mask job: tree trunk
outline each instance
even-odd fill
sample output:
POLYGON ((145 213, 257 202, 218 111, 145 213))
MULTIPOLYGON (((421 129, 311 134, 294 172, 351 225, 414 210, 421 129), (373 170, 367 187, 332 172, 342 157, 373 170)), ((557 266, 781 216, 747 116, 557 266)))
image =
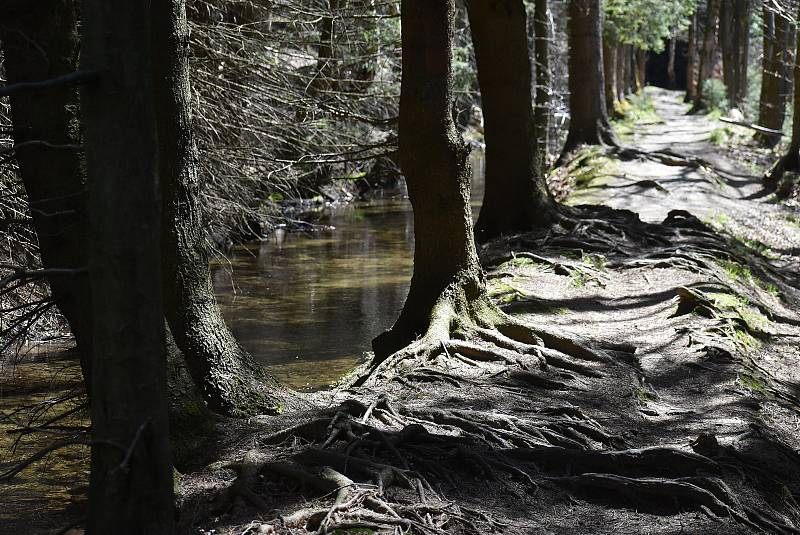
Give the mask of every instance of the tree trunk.
POLYGON ((751 5, 749 0, 736 0, 736 21, 735 44, 737 52, 737 61, 734 67, 734 73, 737 87, 737 91, 734 95, 734 102, 740 109, 744 104, 747 98, 748 86, 748 73, 751 17, 752 17, 751 5))
MULTIPOLYGON (((786 170, 796 172, 800 171, 800 65, 795 65, 793 74, 794 78, 793 91, 793 105, 792 132, 790 145, 787 151, 764 176, 764 184, 769 189, 775 189, 786 170)), ((800 32, 795 33, 796 44, 795 53, 796 57, 800 57, 800 32)))
POLYGON ((637 47, 635 54, 636 76, 636 91, 639 92, 643 91, 646 83, 646 74, 647 54, 646 50, 637 47))
POLYGON ((696 88, 695 73, 697 65, 697 49, 698 19, 697 10, 695 9, 691 16, 691 20, 688 32, 688 47, 687 56, 686 79, 686 94, 683 101, 689 103, 694 101, 696 97, 696 88))
POLYGON ((717 18, 718 9, 719 5, 717 0, 707 0, 707 4, 703 35, 702 45, 699 56, 699 65, 697 78, 693 111, 698 111, 704 108, 703 93, 706 80, 710 78, 713 72, 715 53, 714 39, 716 34, 717 18))
POLYGON ((723 81, 726 87, 726 97, 729 103, 733 105, 735 96, 737 93, 737 84, 736 74, 734 66, 738 63, 738 58, 735 43, 734 29, 735 25, 734 19, 736 6, 730 1, 722 1, 719 10, 719 41, 722 53, 723 63, 723 81))
MULTIPOLYGON (((759 104, 759 125, 764 127, 778 130, 782 129, 785 116, 785 98, 782 81, 784 71, 782 58, 784 54, 787 21, 785 17, 774 14, 772 10, 765 6, 763 15, 764 25, 764 50, 762 62, 762 81, 759 104)), ((762 146, 771 147, 776 145, 779 138, 756 133, 754 137, 762 146)))
POLYGON ((627 73, 626 65, 627 51, 627 45, 618 45, 616 48, 616 68, 617 72, 615 77, 617 86, 616 92, 617 100, 621 101, 625 100, 627 93, 626 81, 627 73))
POLYGON ((727 99, 733 107, 741 107, 746 97, 747 89, 747 63, 749 48, 750 5, 748 0, 732 0, 728 2, 723 2, 720 9, 720 42, 722 49, 724 81, 727 89, 727 99))
POLYGON ((439 315, 444 308, 467 310, 470 302, 485 296, 485 282, 474 245, 471 212, 469 203, 470 182, 469 149, 458 132, 452 118, 452 40, 454 33, 455 0, 403 0, 401 5, 402 43, 402 73, 399 126, 399 147, 401 164, 414 212, 415 243, 414 250, 414 269, 408 297, 398 319, 392 328, 372 341, 378 362, 404 347, 432 328, 443 328, 447 337, 452 317, 448 315, 444 325, 435 325, 439 315))
POLYGON ((84 122, 86 165, 89 182, 90 236, 90 275, 92 295, 100 297, 92 300, 94 347, 92 366, 93 394, 91 402, 92 440, 90 491, 91 509, 86 530, 90 534, 172 534, 174 521, 173 498, 173 477, 168 427, 166 363, 164 357, 165 337, 161 294, 156 121, 153 107, 148 2, 133 0, 85 0, 81 10, 83 39, 81 49, 82 69, 99 73, 99 82, 83 89, 81 101, 84 122))
POLYGON ((328 13, 320 19, 319 30, 319 39, 317 59, 317 71, 316 76, 312 82, 311 86, 318 89, 330 89, 336 85, 336 65, 338 60, 335 43, 335 27, 336 21, 335 16, 338 10, 342 7, 346 0, 328 0, 327 4, 327 9, 328 13))
MULTIPOLYGON (((91 387, 90 366, 92 351, 91 298, 88 275, 86 188, 83 179, 75 114, 77 95, 73 87, 58 87, 35 93, 19 93, 10 97, 15 153, 21 177, 25 187, 38 240, 42 263, 45 268, 76 269, 76 274, 51 276, 48 280, 52 295, 59 309, 67 320, 76 339, 87 390, 91 387)), ((32 5, 20 10, 18 16, 7 16, 0 25, 5 71, 8 83, 41 81, 68 74, 76 70, 79 47, 77 29, 77 8, 72 0, 59 0, 40 5, 32 5)))
POLYGON ((781 99, 783 103, 784 109, 791 98, 793 94, 795 58, 796 28, 794 23, 787 18, 782 21, 784 40, 784 44, 780 58, 781 99))
POLYGON ((636 48, 632 45, 627 45, 627 56, 626 60, 627 66, 627 82, 626 94, 629 95, 634 94, 637 90, 637 85, 636 81, 637 75, 636 48))
POLYGON ((670 89, 674 89, 677 87, 675 66, 677 42, 676 32, 674 29, 668 44, 668 63, 667 67, 668 83, 670 89))
POLYGON ((217 304, 210 275, 204 216, 201 204, 201 184, 198 174, 198 155, 191 126, 191 98, 189 82, 189 45, 184 0, 165 1, 151 4, 153 49, 158 51, 153 60, 155 100, 158 122, 160 188, 162 201, 161 237, 164 311, 175 342, 185 357, 189 371, 211 409, 226 415, 241 416, 275 411, 286 393, 239 345, 225 324, 217 304))
POLYGON ((549 45, 551 30, 550 17, 548 7, 548 0, 535 0, 534 9, 534 52, 536 79, 535 90, 534 123, 534 131, 536 158, 536 176, 544 176, 547 166, 547 158, 549 146, 551 73, 550 68, 549 45))
POLYGON ((486 0, 479 2, 472 2, 467 6, 477 66, 483 112, 486 149, 485 194, 476 226, 476 239, 486 241, 501 235, 548 225, 556 218, 555 204, 537 167, 536 156, 536 135, 531 90, 531 66, 528 50, 526 11, 522 0, 486 0))
POLYGON ((568 7, 569 73, 569 89, 570 123, 568 135, 562 154, 562 158, 581 144, 617 146, 617 141, 609 123, 605 99, 605 86, 603 70, 601 19, 600 0, 570 0, 568 7))
POLYGON ((615 111, 614 105, 616 100, 616 52, 617 48, 613 38, 604 33, 603 40, 604 80, 605 88, 606 110, 610 117, 615 111))

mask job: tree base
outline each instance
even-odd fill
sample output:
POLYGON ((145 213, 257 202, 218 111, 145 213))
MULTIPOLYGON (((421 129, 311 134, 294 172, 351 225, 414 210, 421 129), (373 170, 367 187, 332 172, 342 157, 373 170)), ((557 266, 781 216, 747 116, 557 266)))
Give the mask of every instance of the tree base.
POLYGON ((788 184, 784 185, 783 180, 787 173, 796 173, 800 172, 800 155, 793 151, 791 151, 782 157, 767 171, 762 179, 763 186, 769 191, 775 191, 779 196, 784 197, 788 196, 793 188, 793 184, 794 180, 790 180, 788 184))
MULTIPOLYGON (((346 383, 354 386, 381 385, 410 370, 428 368, 434 361, 448 361, 480 367, 482 363, 497 363, 511 367, 516 378, 540 387, 558 389, 567 388, 562 379, 576 376, 600 377, 602 364, 613 360, 618 351, 632 353, 636 348, 611 344, 604 346, 573 337, 567 337, 522 323, 502 311, 484 295, 472 300, 465 299, 464 292, 448 288, 437 301, 431 312, 428 329, 405 347, 386 356, 377 354, 374 360, 355 372, 346 383), (559 378, 548 378, 548 371, 558 370, 559 378)), ((409 339, 412 335, 394 328, 377 339, 374 344, 378 349, 394 347, 398 340, 409 339)))

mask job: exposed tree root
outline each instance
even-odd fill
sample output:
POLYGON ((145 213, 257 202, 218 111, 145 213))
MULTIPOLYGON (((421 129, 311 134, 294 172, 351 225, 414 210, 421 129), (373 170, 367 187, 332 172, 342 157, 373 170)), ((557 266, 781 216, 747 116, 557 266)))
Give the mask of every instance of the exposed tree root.
POLYGON ((549 480, 581 497, 611 506, 633 508, 639 511, 657 514, 674 514, 687 510, 701 511, 715 518, 731 518, 741 524, 761 532, 783 534, 794 534, 800 531, 789 524, 770 518, 765 514, 749 507, 742 506, 728 486, 719 478, 693 477, 673 479, 647 478, 632 478, 609 474, 593 473, 586 473, 576 476, 550 478, 549 480))
MULTIPOLYGON (((578 387, 575 381, 561 382, 558 376, 548 377, 548 373, 562 371, 560 378, 574 379, 576 374, 590 379, 604 376, 596 365, 613 363, 616 352, 579 338, 554 333, 542 328, 526 325, 506 314, 484 297, 466 306, 447 296, 442 298, 432 312, 430 325, 426 333, 404 349, 375 364, 359 370, 348 383, 353 386, 381 384, 396 378, 403 379, 404 373, 415 373, 418 380, 422 373, 429 380, 449 381, 456 386, 460 380, 446 373, 453 361, 478 369, 485 363, 494 363, 505 367, 511 380, 549 389, 566 389, 578 387)), ((632 353, 636 348, 626 346, 621 348, 623 352, 632 353)))
POLYGON ((395 526, 408 533, 436 534, 451 533, 457 524, 466 533, 487 533, 504 527, 483 515, 454 506, 443 497, 451 490, 459 488, 465 471, 502 485, 505 477, 520 481, 535 493, 539 487, 556 485, 580 498, 614 507, 625 507, 660 515, 695 510, 717 518, 729 518, 751 529, 773 533, 797 533, 796 529, 773 514, 746 506, 720 477, 731 465, 733 456, 704 434, 692 445, 697 453, 669 447, 600 450, 604 447, 619 447, 622 443, 574 406, 547 407, 525 418, 475 411, 395 406, 384 396, 367 405, 356 401, 343 404, 323 427, 317 420, 291 428, 318 445, 302 449, 289 460, 275 461, 256 450, 248 452, 237 466, 240 475, 223 495, 223 505, 245 504, 264 512, 270 510, 267 498, 257 493, 259 475, 281 478, 309 488, 320 497, 301 509, 269 521, 276 527, 322 533, 354 527, 391 531, 395 526))
MULTIPOLYGON (((698 510, 716 519, 736 522, 750 532, 797 533, 791 522, 774 511, 794 511, 792 492, 779 506, 741 491, 745 483, 765 496, 783 487, 780 473, 770 467, 756 466, 731 446, 721 447, 712 435, 702 435, 691 444, 692 450, 676 447, 631 448, 631 443, 570 403, 547 401, 560 396, 578 398, 626 368, 636 349, 633 345, 593 342, 538 326, 526 325, 502 312, 487 296, 467 301, 459 290, 449 289, 432 308, 428 330, 406 347, 379 362, 367 363, 337 390, 336 397, 353 396, 338 407, 315 413, 316 418, 258 439, 262 445, 283 443, 281 458, 270 457, 271 448, 247 453, 239 466, 239 478, 222 496, 227 507, 256 507, 276 530, 327 533, 340 529, 364 528, 375 531, 430 534, 503 532, 506 524, 449 502, 475 478, 492 482, 492 487, 530 495, 554 489, 594 503, 662 515, 698 510), (301 485, 310 501, 290 507, 287 515, 270 517, 270 494, 260 492, 265 482, 301 485), (493 398, 479 399, 483 390, 519 400, 521 409, 510 415, 494 409, 493 398), (436 390, 475 401, 456 409, 436 390), (751 503, 770 503, 756 511, 751 503)), ((645 224, 629 212, 584 206, 572 212, 566 223, 548 232, 510 236, 484 249, 483 256, 497 266, 524 258, 562 275, 592 275, 603 281, 606 268, 629 269, 672 267, 710 274, 720 273, 719 259, 750 265, 760 278, 780 285, 785 283, 766 262, 746 257, 688 213, 674 210, 661 225, 645 224), (560 255, 564 248, 603 255, 601 259, 560 255), (523 251, 514 255, 492 254, 504 248, 523 251)), ((704 292, 693 286, 678 289, 678 312, 703 312, 718 318, 720 310, 704 292)), ((734 358, 723 349, 709 348, 717 364, 734 358)), ((796 453, 790 450, 781 458, 797 464, 796 453)))

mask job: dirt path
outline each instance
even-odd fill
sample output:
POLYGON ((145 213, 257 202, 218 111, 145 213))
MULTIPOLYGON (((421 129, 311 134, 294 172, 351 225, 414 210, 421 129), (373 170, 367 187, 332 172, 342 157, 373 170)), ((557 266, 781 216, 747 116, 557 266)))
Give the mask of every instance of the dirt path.
POLYGON ((777 254, 800 257, 800 227, 794 214, 788 211, 763 190, 759 174, 725 158, 720 149, 710 141, 711 133, 723 124, 704 115, 687 115, 689 106, 682 102, 683 93, 648 87, 647 92, 661 121, 636 126, 630 144, 643 151, 675 153, 696 161, 700 167, 688 167, 677 161, 668 166, 660 161, 639 159, 619 162, 615 174, 595 187, 596 191, 583 192, 582 199, 636 212, 643 221, 655 222, 662 221, 670 210, 679 209, 686 210, 717 228, 761 243, 777 254), (659 187, 636 185, 648 180, 656 183, 659 187))
POLYGON ((800 324, 795 266, 800 236, 792 214, 762 194, 757 178, 716 157, 708 137, 714 127, 706 118, 685 116, 675 93, 653 91, 656 108, 665 123, 641 126, 632 143, 643 152, 661 151, 658 161, 646 158, 616 162, 612 174, 589 184, 577 197, 640 213, 641 217, 602 209, 584 210, 582 223, 568 230, 510 237, 483 250, 494 297, 506 312, 568 343, 584 341, 590 351, 545 352, 536 344, 521 346, 498 338, 494 346, 442 341, 442 352, 429 360, 404 363, 360 388, 343 388, 316 396, 319 410, 256 420, 230 433, 224 457, 238 462, 218 463, 181 478, 182 523, 187 533, 520 533, 655 533, 798 533, 800 485, 800 324), (641 186, 648 179, 666 190, 641 186))

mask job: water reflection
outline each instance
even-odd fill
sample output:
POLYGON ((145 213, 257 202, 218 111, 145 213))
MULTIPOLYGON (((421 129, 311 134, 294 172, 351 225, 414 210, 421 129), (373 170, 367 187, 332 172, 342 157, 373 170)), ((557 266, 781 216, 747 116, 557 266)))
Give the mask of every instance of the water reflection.
MULTIPOLYGON (((228 265, 214 268, 215 289, 225 318, 237 339, 275 376, 295 388, 318 389, 333 382, 355 366, 370 347, 371 339, 392 325, 403 305, 412 271, 413 216, 409 202, 400 194, 396 198, 328 209, 320 222, 334 229, 309 234, 277 232, 267 240, 235 249, 228 265)), ((473 208, 479 206, 482 190, 483 158, 478 154, 473 157, 473 208)))

